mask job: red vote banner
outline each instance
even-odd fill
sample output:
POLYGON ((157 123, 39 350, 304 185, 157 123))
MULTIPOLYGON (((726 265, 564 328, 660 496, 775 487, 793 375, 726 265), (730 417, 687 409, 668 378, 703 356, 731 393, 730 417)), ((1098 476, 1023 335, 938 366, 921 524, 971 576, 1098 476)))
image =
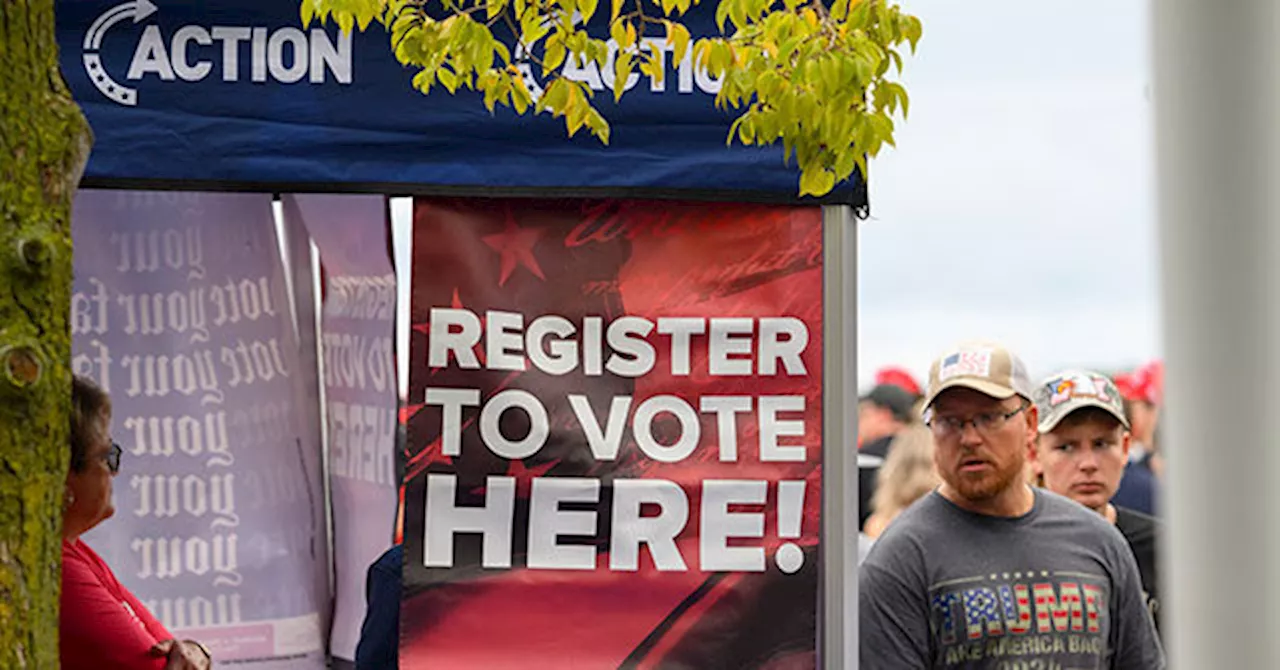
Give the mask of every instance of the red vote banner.
POLYGON ((568 669, 641 668, 811 668, 817 666, 822 341, 821 212, 819 208, 610 200, 422 199, 415 202, 407 436, 400 664, 402 668, 568 669))

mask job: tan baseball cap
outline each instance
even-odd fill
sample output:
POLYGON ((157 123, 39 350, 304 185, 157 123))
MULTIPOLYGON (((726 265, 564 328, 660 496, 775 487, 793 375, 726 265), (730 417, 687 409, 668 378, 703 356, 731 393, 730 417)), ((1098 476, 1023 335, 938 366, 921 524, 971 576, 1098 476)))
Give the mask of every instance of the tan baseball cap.
POLYGON ((1126 430, 1130 427, 1124 412, 1121 394, 1112 379, 1100 373, 1086 370, 1067 370, 1044 379, 1035 389, 1033 400, 1037 404, 1039 419, 1039 432, 1043 434, 1050 432, 1071 413, 1084 408, 1093 407, 1103 410, 1116 418, 1126 430))
POLYGON ((999 343, 985 341, 972 341, 961 343, 935 360, 930 368, 924 407, 930 407, 939 394, 948 389, 957 387, 968 388, 998 399, 1004 399, 1017 395, 1032 401, 1032 386, 1026 368, 1021 359, 999 343))

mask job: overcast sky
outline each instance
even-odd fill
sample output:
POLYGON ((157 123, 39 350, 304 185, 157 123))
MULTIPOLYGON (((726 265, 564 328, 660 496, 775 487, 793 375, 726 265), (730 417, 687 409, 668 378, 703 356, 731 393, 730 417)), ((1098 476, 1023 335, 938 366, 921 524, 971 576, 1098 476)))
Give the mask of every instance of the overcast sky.
POLYGON ((1066 366, 1129 366, 1159 355, 1152 107, 1147 92, 1150 66, 1147 3, 1134 0, 901 0, 905 9, 921 17, 926 28, 916 56, 907 61, 906 84, 911 96, 911 117, 899 127, 898 148, 881 154, 870 172, 872 219, 861 224, 859 259, 859 381, 865 386, 881 364, 904 364, 923 377, 932 357, 957 340, 979 337, 1002 340, 1021 354, 1035 376, 1066 366))
MULTIPOLYGON (((1151 104, 1147 92, 1150 66, 1147 3, 1135 0, 900 0, 906 9, 922 18, 926 30, 917 55, 907 59, 905 81, 911 96, 911 115, 899 128, 897 150, 889 149, 872 164, 871 219, 859 225, 859 384, 866 388, 881 365, 903 364, 923 379, 931 359, 956 341, 972 338, 998 339, 1017 351, 1037 378, 1067 366, 1128 367, 1159 355, 1151 104)), ((396 218, 408 222, 408 200, 395 203, 396 218)))

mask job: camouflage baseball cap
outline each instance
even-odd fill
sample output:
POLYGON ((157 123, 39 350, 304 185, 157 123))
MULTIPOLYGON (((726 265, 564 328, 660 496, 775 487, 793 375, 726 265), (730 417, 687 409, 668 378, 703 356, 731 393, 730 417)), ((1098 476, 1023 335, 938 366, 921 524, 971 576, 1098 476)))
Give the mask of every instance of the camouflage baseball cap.
POLYGON ((1032 386, 1024 364, 1016 355, 998 343, 982 341, 972 341, 963 343, 936 359, 930 367, 925 403, 925 407, 930 407, 939 394, 948 389, 958 387, 968 388, 998 399, 1006 399, 1016 395, 1032 400, 1032 386))
POLYGON ((1100 373, 1084 370, 1066 370, 1047 378, 1035 388, 1033 401, 1037 404, 1039 417, 1039 433, 1050 433, 1065 417, 1078 410, 1092 407, 1103 410, 1116 418, 1128 430, 1129 424, 1124 412, 1121 394, 1112 379, 1100 373))

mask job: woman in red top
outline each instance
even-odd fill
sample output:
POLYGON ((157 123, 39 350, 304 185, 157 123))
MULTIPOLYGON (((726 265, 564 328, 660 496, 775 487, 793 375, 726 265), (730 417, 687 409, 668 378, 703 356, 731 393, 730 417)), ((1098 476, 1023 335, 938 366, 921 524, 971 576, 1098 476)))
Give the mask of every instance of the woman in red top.
POLYGON ((177 641, 119 581, 101 558, 78 537, 115 513, 111 499, 112 479, 118 470, 122 449, 107 436, 112 409, 107 394, 92 382, 76 376, 73 381, 71 425, 71 457, 64 502, 62 588, 60 606, 60 660, 63 669, 128 670, 204 670, 212 666, 209 652, 196 641, 177 641))

